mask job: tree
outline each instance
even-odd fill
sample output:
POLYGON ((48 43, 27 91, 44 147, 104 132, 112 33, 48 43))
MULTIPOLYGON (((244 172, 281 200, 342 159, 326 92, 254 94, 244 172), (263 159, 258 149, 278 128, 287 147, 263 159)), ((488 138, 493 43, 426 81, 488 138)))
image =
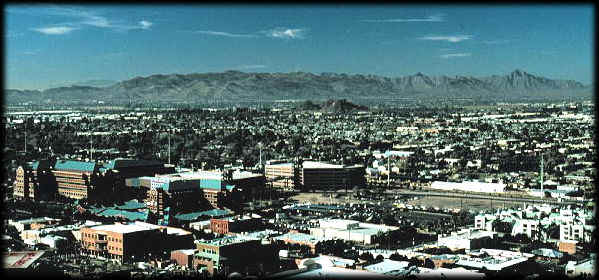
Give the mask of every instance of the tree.
POLYGON ((369 252, 365 252, 363 253, 358 257, 363 260, 364 260, 368 263, 372 263, 374 260, 374 259, 373 255, 369 252))

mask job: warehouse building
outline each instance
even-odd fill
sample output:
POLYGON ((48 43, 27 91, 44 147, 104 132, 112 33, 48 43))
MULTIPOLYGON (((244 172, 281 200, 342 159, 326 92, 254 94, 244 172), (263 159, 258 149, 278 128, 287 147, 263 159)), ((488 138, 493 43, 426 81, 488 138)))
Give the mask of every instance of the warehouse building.
POLYGON ((462 249, 471 250, 483 248, 492 246, 492 243, 495 238, 496 234, 495 232, 489 231, 466 229, 456 232, 452 232, 451 234, 446 236, 442 235, 438 235, 438 246, 444 246, 450 249, 455 250, 462 249))
POLYGON ((320 238, 329 239, 341 239, 350 241, 354 241, 366 244, 375 244, 381 237, 385 233, 398 230, 400 228, 391 226, 366 223, 362 223, 358 221, 338 219, 319 219, 319 227, 310 229, 310 235, 320 238))

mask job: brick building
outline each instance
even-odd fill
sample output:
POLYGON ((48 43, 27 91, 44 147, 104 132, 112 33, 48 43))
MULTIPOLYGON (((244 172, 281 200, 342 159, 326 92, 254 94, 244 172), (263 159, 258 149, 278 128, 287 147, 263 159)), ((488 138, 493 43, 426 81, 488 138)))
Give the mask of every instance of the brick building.
POLYGON ((98 176, 99 165, 94 162, 89 162, 65 160, 57 160, 52 171, 56 181, 58 189, 58 195, 74 199, 84 199, 93 200, 102 192, 97 192, 94 183, 98 176))
POLYGON ((278 251, 275 246, 269 244, 263 245, 260 239, 248 238, 237 236, 226 236, 228 237, 205 241, 196 241, 197 253, 194 254, 193 267, 196 268, 205 267, 209 274, 213 276, 218 275, 229 275, 230 273, 237 272, 253 274, 258 274, 277 271, 279 262, 278 251))
POLYGON ((135 223, 121 224, 117 223, 108 225, 102 225, 90 227, 85 227, 80 229, 81 243, 85 254, 96 257, 102 257, 121 262, 128 263, 138 261, 146 261, 152 259, 162 259, 169 258, 170 252, 177 249, 189 248, 193 247, 193 237, 192 233, 178 228, 160 226, 142 222, 133 222, 135 223))
POLYGON ((171 251, 171 254, 170 259, 176 263, 180 266, 190 268, 194 267, 193 266, 194 254, 198 252, 197 251, 196 249, 179 249, 181 250, 177 250, 171 251))
POLYGON ((222 234, 237 233, 255 231, 262 229, 261 224, 261 218, 257 217, 247 216, 236 216, 238 217, 220 218, 214 218, 210 220, 210 227, 212 232, 222 234))

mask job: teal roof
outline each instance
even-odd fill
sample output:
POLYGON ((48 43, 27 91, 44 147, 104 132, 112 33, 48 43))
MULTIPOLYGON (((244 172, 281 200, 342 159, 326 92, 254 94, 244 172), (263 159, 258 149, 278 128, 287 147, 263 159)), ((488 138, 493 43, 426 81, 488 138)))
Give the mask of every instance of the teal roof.
POLYGON ((232 212, 227 210, 217 209, 214 209, 210 210, 198 212, 195 212, 183 214, 175 215, 175 219, 187 221, 191 221, 203 216, 214 217, 220 217, 232 214, 232 212))
POLYGON ((95 162, 69 161, 71 160, 60 160, 56 162, 55 167, 54 165, 55 170, 70 170, 85 171, 92 172, 95 170, 96 164, 95 162))
POLYGON ((147 206, 143 203, 138 202, 136 199, 135 199, 124 202, 124 205, 117 205, 113 208, 117 209, 128 210, 141 209, 145 209, 146 207, 147 206))
POLYGON ((279 236, 273 237, 274 240, 283 240, 287 239, 291 240, 295 242, 306 242, 317 243, 324 240, 321 238, 319 238, 309 234, 301 233, 290 232, 279 236))
POLYGON ((148 215, 148 211, 140 212, 131 211, 119 210, 111 208, 109 208, 97 214, 97 215, 108 217, 121 217, 125 218, 129 220, 140 220, 144 221, 147 219, 148 215))
POLYGON ((218 179, 200 179, 200 188, 203 189, 212 189, 221 190, 222 188, 222 181, 218 179))

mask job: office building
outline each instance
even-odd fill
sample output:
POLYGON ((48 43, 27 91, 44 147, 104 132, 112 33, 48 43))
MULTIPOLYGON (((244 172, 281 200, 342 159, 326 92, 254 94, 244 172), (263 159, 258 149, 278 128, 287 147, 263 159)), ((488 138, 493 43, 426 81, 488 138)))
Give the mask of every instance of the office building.
POLYGON ((133 223, 123 224, 119 223, 80 228, 81 242, 84 252, 88 255, 96 257, 102 257, 120 262, 129 263, 139 261, 145 261, 153 259, 163 259, 169 257, 171 251, 178 249, 193 248, 193 237, 192 233, 178 228, 161 226, 151 224, 142 222, 135 222, 133 223))

